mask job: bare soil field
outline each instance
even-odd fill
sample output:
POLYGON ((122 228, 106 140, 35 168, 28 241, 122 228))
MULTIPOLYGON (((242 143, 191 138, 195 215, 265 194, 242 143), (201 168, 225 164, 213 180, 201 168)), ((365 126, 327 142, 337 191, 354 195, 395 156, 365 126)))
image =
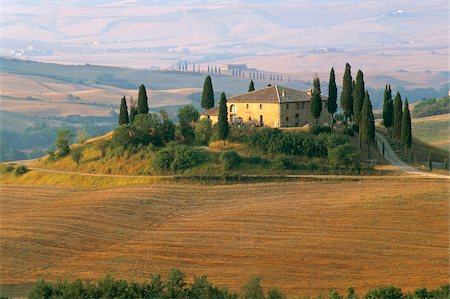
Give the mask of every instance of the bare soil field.
POLYGON ((237 184, 207 186, 187 183, 120 187, 104 189, 77 189, 62 187, 1 185, 0 247, 1 256, 0 279, 3 291, 12 290, 10 284, 18 284, 23 286, 40 278, 51 280, 80 277, 91 280, 109 273, 118 278, 141 280, 149 279, 151 273, 160 273, 165 276, 171 268, 179 268, 190 277, 206 274, 213 283, 227 286, 236 291, 252 276, 259 275, 265 287, 277 286, 289 296, 326 292, 330 288, 344 289, 352 285, 360 292, 376 286, 395 285, 406 290, 422 287, 432 288, 449 281, 448 264, 449 180, 397 178, 386 177, 383 181, 375 180, 237 184))

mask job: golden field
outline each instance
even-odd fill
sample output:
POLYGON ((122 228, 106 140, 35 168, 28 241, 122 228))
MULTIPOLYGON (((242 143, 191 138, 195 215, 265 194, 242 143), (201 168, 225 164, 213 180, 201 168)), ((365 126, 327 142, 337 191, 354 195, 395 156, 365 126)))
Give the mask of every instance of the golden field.
POLYGON ((326 292, 330 288, 344 289, 352 285, 360 292, 376 286, 393 285, 409 290, 419 287, 432 288, 449 281, 448 264, 449 184, 447 180, 384 176, 384 178, 358 180, 210 185, 172 183, 87 189, 70 187, 10 185, 1 185, 0 249, 2 254, 0 272, 2 289, 8 289, 8 284, 26 284, 41 278, 52 280, 77 277, 95 279, 109 273, 118 278, 141 280, 149 279, 151 273, 161 273, 164 277, 171 268, 179 268, 190 277, 206 274, 213 283, 226 286, 236 291, 253 275, 261 276, 264 287, 278 287, 289 296, 326 292))

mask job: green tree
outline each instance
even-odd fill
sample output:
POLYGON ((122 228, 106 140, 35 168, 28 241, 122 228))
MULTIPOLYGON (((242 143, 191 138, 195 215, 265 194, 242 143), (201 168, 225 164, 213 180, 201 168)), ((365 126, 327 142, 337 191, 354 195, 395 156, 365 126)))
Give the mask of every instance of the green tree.
POLYGON ((318 77, 315 77, 313 83, 313 91, 312 96, 310 109, 311 113, 315 120, 315 124, 317 125, 322 109, 322 103, 321 94, 320 81, 318 77))
POLYGON ((181 107, 178 111, 178 115, 180 131, 183 141, 189 142, 194 140, 195 137, 194 128, 195 123, 198 121, 199 117, 199 113, 197 109, 193 106, 191 105, 186 105, 188 106, 181 107))
POLYGON ((55 141, 55 144, 57 148, 57 156, 61 157, 66 156, 70 153, 70 144, 71 144, 74 137, 74 135, 71 131, 71 130, 67 128, 65 129, 61 129, 57 131, 57 137, 55 141))
POLYGON ((77 132, 77 143, 80 144, 84 144, 87 140, 89 135, 87 131, 83 129, 79 129, 77 132))
POLYGON ((123 96, 121 100, 119 115, 119 119, 118 121, 119 125, 128 125, 129 123, 129 117, 128 113, 127 104, 125 96, 123 96))
POLYGON ((354 118, 354 122, 357 126, 356 125, 357 130, 358 128, 361 124, 361 111, 365 96, 365 89, 364 76, 362 71, 358 70, 357 74, 356 79, 354 94, 354 102, 353 106, 354 118))
POLYGON ((401 140, 401 133, 402 113, 402 103, 401 96, 399 92, 397 92, 394 102, 394 106, 393 131, 393 138, 399 141, 401 140))
POLYGON ((285 299, 286 297, 285 295, 281 293, 278 289, 274 288, 270 288, 267 295, 267 299, 285 299))
POLYGON ((370 160, 370 146, 374 143, 375 135, 375 130, 374 117, 372 109, 372 105, 370 99, 369 93, 366 90, 366 94, 365 96, 362 111, 361 132, 360 132, 362 140, 365 141, 368 146, 368 157, 370 160))
POLYGON ((172 269, 169 274, 168 279, 166 284, 167 290, 167 297, 173 299, 181 298, 185 298, 186 289, 185 274, 179 270, 177 269, 172 269))
POLYGON ((196 143, 200 145, 208 145, 213 133, 213 129, 211 120, 207 118, 203 118, 196 124, 195 129, 195 135, 196 143))
POLYGON ((363 299, 403 299, 404 297, 402 292, 401 289, 393 287, 387 287, 385 288, 377 288, 371 289, 367 292, 363 299))
POLYGON ((144 85, 142 83, 139 88, 138 98, 137 109, 137 113, 140 114, 147 114, 149 111, 148 103, 148 99, 146 89, 144 85))
POLYGON ((225 146, 225 140, 227 139, 229 132, 228 116, 227 107, 227 100, 224 92, 222 92, 219 104, 219 111, 217 128, 218 132, 218 136, 220 140, 223 140, 225 146))
POLYGON ((330 72, 329 84, 328 89, 328 94, 327 109, 328 111, 331 115, 332 120, 331 124, 333 127, 334 119, 334 114, 337 110, 337 88, 335 79, 335 75, 334 68, 332 68, 330 72))
POLYGON ((214 107, 214 93, 211 78, 209 75, 205 78, 204 84, 201 102, 201 107, 205 109, 209 109, 214 107))
POLYGON ((253 80, 251 79, 248 90, 248 92, 254 91, 255 89, 253 80))
POLYGON ((383 113, 383 125, 388 129, 388 133, 393 123, 393 116, 394 110, 393 106, 392 93, 390 85, 386 85, 385 92, 384 92, 383 113))
POLYGON ((225 170, 228 170, 233 168, 237 166, 241 163, 242 159, 238 153, 236 151, 232 150, 227 150, 229 151, 223 151, 220 156, 219 160, 225 170))
POLYGON ((404 110, 402 115, 401 130, 401 139, 403 146, 404 144, 406 154, 411 147, 412 143, 412 141, 411 119, 408 102, 407 97, 405 100, 404 110))
POLYGON ((81 160, 84 157, 83 148, 79 146, 77 147, 71 151, 72 160, 73 160, 78 166, 81 160))
POLYGON ((129 118, 129 124, 133 124, 133 122, 135 118, 138 113, 136 103, 133 98, 134 97, 130 97, 130 104, 129 109, 130 107, 129 118))
POLYGON ((175 139, 175 127, 174 123, 170 120, 167 111, 161 109, 159 113, 162 119, 161 130, 161 137, 164 142, 167 142, 175 139))
POLYGON ((265 299, 262 286, 261 287, 260 278, 258 277, 253 277, 244 285, 242 294, 241 298, 244 299, 265 299))
POLYGON ((428 162, 428 166, 430 171, 432 171, 432 158, 431 151, 429 151, 428 162))
POLYGON ((345 121, 345 125, 347 126, 347 119, 353 115, 353 96, 352 85, 351 66, 347 63, 346 62, 345 70, 343 78, 343 83, 341 95, 340 100, 341 106, 344 111, 345 121))

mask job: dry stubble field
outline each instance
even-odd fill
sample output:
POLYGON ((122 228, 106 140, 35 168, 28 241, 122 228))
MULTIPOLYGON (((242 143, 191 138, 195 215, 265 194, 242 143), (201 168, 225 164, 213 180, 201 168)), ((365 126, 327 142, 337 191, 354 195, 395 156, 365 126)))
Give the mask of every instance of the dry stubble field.
POLYGON ((42 277, 49 280, 80 277, 85 278, 97 278, 109 273, 118 278, 145 280, 153 273, 165 274, 176 266, 190 276, 206 274, 213 283, 237 290, 252 276, 259 275, 265 287, 276 286, 290 296, 325 292, 330 288, 344 289, 351 285, 361 292, 371 287, 393 284, 406 290, 422 286, 433 288, 448 281, 448 228, 449 220, 448 181, 433 179, 404 179, 398 177, 382 180, 237 184, 210 186, 187 184, 170 184, 122 187, 97 190, 78 190, 65 187, 21 186, 2 186, 0 239, 1 259, 1 282, 4 291, 10 288, 5 284, 26 284, 42 277))

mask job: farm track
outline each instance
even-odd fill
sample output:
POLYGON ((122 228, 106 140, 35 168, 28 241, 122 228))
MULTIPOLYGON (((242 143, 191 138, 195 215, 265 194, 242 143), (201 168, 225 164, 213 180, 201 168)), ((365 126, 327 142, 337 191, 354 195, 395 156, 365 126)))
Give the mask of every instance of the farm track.
POLYGON ((206 274, 214 283, 238 290, 250 276, 259 275, 266 287, 276 286, 291 296, 308 293, 313 294, 333 288, 344 289, 351 285, 362 291, 370 287, 391 284, 407 289, 423 286, 431 288, 448 281, 448 184, 446 180, 416 177, 415 181, 399 175, 397 179, 386 178, 381 186, 379 180, 260 183, 204 186, 184 183, 120 187, 99 190, 36 186, 1 186, 0 248, 1 256, 0 278, 2 284, 26 284, 42 277, 51 280, 66 278, 97 278, 109 273, 116 277, 139 280, 149 279, 151 272, 166 275, 171 268, 182 269, 189 277, 206 274))

